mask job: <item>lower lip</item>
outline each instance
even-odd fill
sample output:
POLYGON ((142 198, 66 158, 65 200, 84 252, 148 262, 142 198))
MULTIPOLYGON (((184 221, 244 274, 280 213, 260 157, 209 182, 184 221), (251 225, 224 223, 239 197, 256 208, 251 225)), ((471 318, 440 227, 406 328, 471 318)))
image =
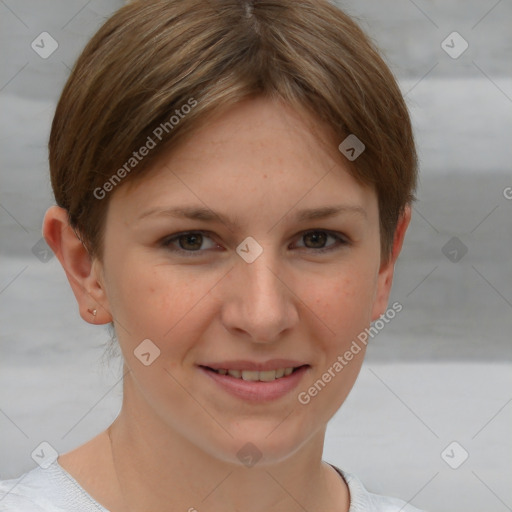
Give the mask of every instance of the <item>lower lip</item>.
POLYGON ((257 402, 264 402, 278 399, 284 396, 298 386, 300 381, 304 375, 310 368, 309 366, 303 366, 289 375, 269 382, 255 381, 246 381, 227 375, 222 375, 214 371, 208 370, 203 367, 199 367, 199 369, 218 384, 226 391, 233 395, 246 401, 257 402))

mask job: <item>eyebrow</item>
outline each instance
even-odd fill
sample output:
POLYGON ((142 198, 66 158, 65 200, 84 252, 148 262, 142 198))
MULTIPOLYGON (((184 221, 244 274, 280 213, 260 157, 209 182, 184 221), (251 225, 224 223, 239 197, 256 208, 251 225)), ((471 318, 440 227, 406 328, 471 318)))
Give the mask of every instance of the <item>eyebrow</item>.
MULTIPOLYGON (((240 223, 234 219, 201 206, 184 206, 172 208, 161 208, 155 207, 144 212, 135 220, 138 221, 149 216, 162 217, 186 218, 193 220, 199 220, 209 222, 221 222, 232 229, 240 229, 240 223)), ((367 219, 367 212, 361 206, 351 205, 330 205, 328 206, 301 210, 296 213, 294 219, 299 222, 324 219, 336 216, 342 214, 357 214, 367 219)))

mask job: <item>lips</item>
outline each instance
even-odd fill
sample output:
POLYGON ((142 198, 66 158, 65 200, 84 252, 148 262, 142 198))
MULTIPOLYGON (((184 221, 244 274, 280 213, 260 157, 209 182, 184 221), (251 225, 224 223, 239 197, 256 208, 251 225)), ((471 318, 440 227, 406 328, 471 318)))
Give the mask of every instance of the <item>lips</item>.
MULTIPOLYGON (((200 372, 218 385, 220 389, 239 399, 250 402, 259 403, 275 400, 284 397, 297 387, 304 377, 311 369, 311 365, 292 362, 298 366, 278 367, 274 369, 258 371, 259 370, 235 369, 229 368, 229 364, 245 368, 252 365, 258 367, 273 366, 276 361, 260 364, 253 362, 241 361, 212 364, 212 366, 228 366, 228 368, 213 368, 206 365, 197 365, 200 372), (286 368, 291 369, 291 373, 284 375, 286 368), (284 376, 277 378, 276 376, 282 371, 284 376)), ((289 360, 280 360, 279 364, 291 364, 289 360)))

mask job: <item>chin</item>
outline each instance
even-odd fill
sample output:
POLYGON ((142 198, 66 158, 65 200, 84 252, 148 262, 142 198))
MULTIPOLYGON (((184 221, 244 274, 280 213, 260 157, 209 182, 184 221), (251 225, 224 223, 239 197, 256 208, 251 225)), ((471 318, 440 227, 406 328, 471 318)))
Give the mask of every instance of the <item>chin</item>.
POLYGON ((210 443, 205 449, 216 458, 226 463, 248 468, 256 466, 260 467, 271 466, 285 461, 300 449, 309 436, 295 432, 295 436, 287 429, 283 427, 288 418, 280 425, 274 421, 270 426, 268 421, 258 424, 252 419, 242 432, 228 429, 233 437, 223 439, 221 443, 214 448, 210 443))

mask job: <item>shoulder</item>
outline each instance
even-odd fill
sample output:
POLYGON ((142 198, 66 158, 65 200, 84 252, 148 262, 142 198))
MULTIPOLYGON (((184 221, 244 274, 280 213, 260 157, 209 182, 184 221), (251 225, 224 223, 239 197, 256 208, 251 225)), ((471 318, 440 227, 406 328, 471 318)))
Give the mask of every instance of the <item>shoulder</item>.
POLYGON ((37 503, 25 497, 14 492, 4 492, 4 488, 0 486, 0 512, 53 512, 59 510, 57 509, 41 508, 37 503))
POLYGON ((68 512, 70 508, 84 512, 109 512, 91 498, 79 485, 58 463, 55 462, 45 469, 37 467, 23 474, 17 478, 0 481, 0 512, 68 512))
POLYGON ((339 472, 346 482, 348 486, 350 494, 350 507, 349 512, 423 512, 401 499, 372 493, 367 490, 356 475, 346 472, 334 466, 333 467, 339 472))
POLYGON ((27 472, 16 478, 0 481, 0 512, 60 512, 59 508, 52 508, 45 498, 44 485, 48 480, 40 467, 27 472))

